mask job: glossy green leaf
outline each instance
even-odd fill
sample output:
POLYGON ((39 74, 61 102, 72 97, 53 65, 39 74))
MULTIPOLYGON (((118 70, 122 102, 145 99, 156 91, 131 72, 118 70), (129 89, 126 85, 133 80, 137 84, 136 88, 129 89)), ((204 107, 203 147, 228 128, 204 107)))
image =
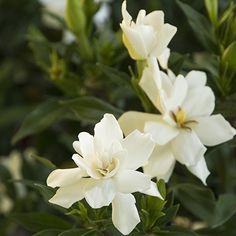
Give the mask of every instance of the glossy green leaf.
POLYGON ((201 14, 188 5, 178 0, 177 1, 177 3, 186 16, 191 27, 195 35, 204 47, 211 50, 215 52, 216 50, 216 44, 212 33, 211 26, 209 22, 206 17, 201 14))
POLYGON ((72 227, 71 223, 68 222, 64 220, 63 219, 53 215, 45 213, 15 213, 10 216, 13 220, 21 225, 30 231, 35 232, 36 232, 48 229, 64 229, 64 230, 68 229, 72 227))
POLYGON ((217 23, 218 11, 218 0, 205 0, 205 5, 210 19, 213 24, 216 24, 217 23))
POLYGON ((223 54, 222 61, 225 64, 231 69, 235 71, 236 69, 236 41, 235 41, 229 45, 226 49, 223 54))

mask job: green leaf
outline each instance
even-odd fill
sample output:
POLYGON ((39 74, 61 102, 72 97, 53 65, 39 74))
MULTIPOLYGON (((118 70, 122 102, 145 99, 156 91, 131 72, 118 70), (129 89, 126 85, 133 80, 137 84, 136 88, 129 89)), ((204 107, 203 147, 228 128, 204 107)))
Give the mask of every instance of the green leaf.
POLYGON ((178 199, 185 208, 189 210, 189 211, 200 219, 201 219, 207 222, 211 221, 211 219, 214 214, 215 202, 215 198, 213 192, 209 189, 204 187, 200 187, 196 185, 188 184, 181 184, 179 185, 178 185, 173 188, 175 193, 176 193, 178 199))
POLYGON ((16 134, 14 136, 12 142, 15 143, 21 139, 29 135, 41 132, 59 119, 60 119, 65 116, 63 115, 65 114, 63 109, 59 106, 56 100, 50 100, 40 105, 25 118, 20 128, 16 134))
POLYGON ((85 229, 70 229, 72 230, 68 230, 63 232, 58 235, 59 236, 81 236, 98 235, 97 231, 96 233, 94 229, 93 230, 85 229))
POLYGON ((15 213, 10 216, 14 221, 15 221, 24 227, 28 230, 32 232, 36 232, 48 229, 64 229, 64 230, 68 229, 72 227, 71 223, 68 222, 56 216, 45 213, 15 213))
POLYGON ((217 24, 218 12, 218 0, 205 0, 205 5, 210 19, 213 24, 215 25, 217 24))
POLYGON ((215 52, 216 50, 216 44, 212 33, 211 26, 209 22, 206 17, 201 14, 188 5, 178 0, 177 1, 177 3, 186 16, 191 27, 195 35, 205 48, 210 49, 210 50, 215 52))
POLYGON ((235 71, 236 69, 236 41, 235 41, 231 43, 226 49, 223 54, 222 61, 226 66, 227 64, 229 68, 235 71))
POLYGON ((166 188, 165 181, 162 179, 161 179, 157 182, 157 186, 159 191, 161 195, 165 200, 166 197, 166 188))
POLYGON ((119 109, 114 107, 108 103, 94 97, 82 97, 78 98, 69 100, 61 100, 60 103, 61 106, 65 107, 72 112, 73 112, 74 116, 79 120, 83 120, 85 121, 94 123, 99 121, 103 116, 106 113, 111 113, 115 115, 116 116, 120 116, 123 112, 119 109))
POLYGON ((45 230, 38 232, 32 235, 35 236, 58 236, 62 231, 63 230, 53 229, 49 229, 45 230))
POLYGON ((47 167, 51 169, 56 169, 57 167, 48 159, 38 156, 34 154, 32 154, 31 157, 35 159, 39 162, 46 167, 47 167))

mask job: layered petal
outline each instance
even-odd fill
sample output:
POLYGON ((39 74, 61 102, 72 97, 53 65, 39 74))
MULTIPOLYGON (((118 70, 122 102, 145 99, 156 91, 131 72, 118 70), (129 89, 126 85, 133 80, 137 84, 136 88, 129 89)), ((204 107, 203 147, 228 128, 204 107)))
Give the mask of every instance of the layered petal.
POLYGON ((210 173, 207 167, 206 162, 204 157, 202 155, 202 157, 198 162, 196 165, 190 166, 187 167, 189 171, 197 177, 202 181, 205 186, 206 184, 206 180, 210 173))
POLYGON ((123 114, 121 116, 118 120, 119 123, 125 135, 126 136, 132 132, 137 129, 138 130, 142 132, 144 131, 144 128, 145 122, 150 121, 156 121, 161 120, 161 116, 159 115, 148 113, 139 112, 133 111, 128 111, 130 112, 126 112, 123 114))
POLYGON ((222 115, 218 114, 219 115, 214 115, 207 117, 202 117, 197 119, 197 123, 193 128, 196 133, 203 144, 207 146, 214 146, 227 141, 233 138, 236 133, 236 130, 232 127, 228 121, 226 121, 222 115))
POLYGON ((162 179, 166 181, 166 183, 169 179, 171 175, 175 165, 175 159, 172 152, 171 151, 171 147, 168 145, 164 145, 166 146, 156 146, 147 164, 143 167, 144 171, 145 174, 151 176, 153 179, 153 177, 157 177, 157 179, 162 179))
POLYGON ((135 130, 126 137, 122 142, 122 144, 123 148, 127 151, 126 166, 127 169, 135 170, 143 165, 147 161, 151 154, 153 150, 155 145, 151 140, 150 135, 141 133, 137 130, 135 130))
POLYGON ((79 181, 82 177, 86 176, 84 172, 79 168, 72 168, 70 169, 58 169, 51 172, 47 179, 47 185, 54 188, 55 187, 63 187, 68 185, 72 185, 79 181))
MULTIPOLYGON (((144 91, 152 102, 154 106, 158 106, 159 90, 161 87, 161 76, 158 64, 156 58, 152 58, 150 59, 149 60, 148 67, 145 68, 143 72, 143 74, 139 83, 140 86, 144 91)), ((158 107, 157 107, 158 109, 160 108, 158 107)))
POLYGON ((136 202, 134 196, 131 194, 124 194, 118 193, 115 197, 112 203, 112 220, 114 225, 122 234, 127 235, 131 232, 140 221, 140 220, 137 209, 135 205, 136 202))
POLYGON ((193 71, 191 71, 187 74, 185 78, 187 81, 189 89, 195 88, 198 87, 202 87, 206 85, 207 77, 206 73, 201 71, 191 70, 193 71))
POLYGON ((206 149, 197 136, 194 131, 185 130, 181 130, 180 133, 171 143, 172 150, 174 154, 176 159, 182 164, 189 166, 196 165, 199 161, 203 155, 205 153, 206 149))
POLYGON ((67 208, 71 207, 74 203, 83 199, 84 197, 84 193, 85 189, 89 187, 91 183, 91 179, 85 178, 82 179, 77 182, 77 183, 62 187, 59 188, 56 193, 49 201, 51 203, 59 205, 65 208, 67 208))
POLYGON ((168 67, 168 62, 170 55, 170 49, 168 48, 166 48, 163 52, 158 58, 158 60, 160 64, 160 65, 163 69, 167 69, 168 67))
POLYGON ((92 187, 85 192, 84 195, 87 202, 92 208, 100 208, 104 206, 108 206, 113 200, 117 192, 115 184, 113 180, 111 179, 103 179, 105 180, 100 180, 95 182, 92 187))
POLYGON ((164 145, 173 139, 179 134, 179 130, 176 128, 172 126, 171 126, 163 121, 164 122, 146 122, 144 129, 145 133, 147 133, 151 134, 152 139, 155 143, 160 145, 164 145))
POLYGON ((77 141, 73 142, 73 146, 76 152, 77 152, 83 156, 84 158, 88 159, 93 157, 94 155, 94 137, 88 133, 86 132, 82 132, 78 135, 79 141, 77 141))
POLYGON ((151 184, 149 189, 143 191, 143 190, 139 192, 152 196, 157 197, 161 199, 163 199, 163 198, 160 193, 157 187, 157 184, 155 182, 151 181, 151 184))
POLYGON ((125 170, 120 173, 120 174, 116 176, 115 180, 117 188, 120 193, 128 193, 139 192, 150 189, 151 179, 149 176, 147 176, 140 172, 132 170, 125 170))
POLYGON ((160 29, 164 23, 164 12, 162 11, 157 10, 152 12, 147 15, 146 16, 144 20, 144 24, 148 24, 153 26, 156 29, 160 29))
POLYGON ((100 122, 95 125, 95 127, 94 132, 95 130, 94 139, 96 147, 96 151, 99 151, 101 154, 105 149, 109 149, 113 142, 121 141, 123 137, 123 134, 118 122, 112 114, 105 114, 103 118, 100 122))
POLYGON ((198 117, 204 116, 208 116, 213 112, 215 105, 215 97, 213 92, 211 88, 206 86, 204 87, 197 87, 190 90, 189 91, 184 102, 182 106, 182 108, 186 114, 187 118, 195 120, 198 117))

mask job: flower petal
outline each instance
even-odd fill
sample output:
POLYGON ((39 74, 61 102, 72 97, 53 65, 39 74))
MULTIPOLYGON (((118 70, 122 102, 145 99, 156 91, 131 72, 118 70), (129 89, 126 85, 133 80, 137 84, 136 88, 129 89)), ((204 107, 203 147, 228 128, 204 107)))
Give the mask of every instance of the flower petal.
POLYGON ((188 83, 188 88, 191 89, 197 87, 202 87, 206 85, 207 77, 206 73, 201 71, 199 71, 193 70, 189 72, 186 76, 187 77, 185 77, 188 83))
POLYGON ((160 108, 156 106, 158 105, 159 89, 161 88, 161 77, 159 67, 156 58, 152 58, 148 60, 148 67, 145 68, 143 72, 143 74, 139 83, 140 86, 144 91, 152 102, 154 106, 155 106, 159 109, 160 108))
POLYGON ((77 182, 83 177, 85 176, 85 173, 79 168, 71 168, 69 169, 57 169, 51 172, 47 179, 47 185, 54 188, 55 187, 63 187, 69 185, 71 185, 77 182))
POLYGON ((206 116, 210 115, 213 111, 215 106, 215 97, 213 92, 210 87, 204 86, 206 87, 200 87, 194 88, 190 90, 189 91, 183 104, 182 108, 186 114, 187 118, 190 119, 194 119, 194 120, 198 117, 202 116, 206 116))
POLYGON ((114 225, 122 234, 127 235, 131 232, 140 221, 140 220, 137 209, 135 205, 136 202, 134 196, 131 194, 124 194, 118 193, 114 199, 112 203, 112 220, 114 225))
POLYGON ((168 67, 168 62, 170 55, 170 49, 168 48, 166 48, 163 52, 158 58, 158 60, 160 64, 160 65, 163 69, 167 69, 168 67))
POLYGON ((197 134, 203 144, 209 146, 214 146, 227 141, 233 138, 236 133, 236 130, 232 127, 228 121, 226 121, 222 115, 218 114, 219 115, 214 115, 207 117, 202 117, 197 119, 197 123, 193 128, 197 134))
POLYGON ((203 155, 205 153, 206 149, 197 136, 194 131, 183 130, 180 133, 171 143, 173 153, 174 153, 176 159, 181 163, 187 166, 189 166, 196 165, 199 161, 203 155))
POLYGON ((202 157, 196 165, 190 166, 187 167, 189 171, 197 177, 202 181, 205 186, 206 184, 206 180, 210 173, 207 167, 206 162, 204 157, 202 155, 202 157))
POLYGON ((171 151, 171 147, 168 145, 164 145, 166 146, 156 146, 151 156, 148 161, 147 165, 146 165, 143 167, 144 171, 145 174, 151 176, 151 178, 156 177, 158 178, 156 179, 162 179, 166 181, 166 183, 169 179, 171 175, 175 165, 175 159, 171 151))
POLYGON ((128 13, 127 8, 127 4, 126 0, 124 2, 123 0, 122 7, 122 16, 125 23, 125 24, 129 25, 132 19, 131 15, 128 13))
POLYGON ((62 187, 58 189, 56 193, 49 201, 51 203, 59 205, 65 208, 67 208, 71 207, 74 203, 83 199, 84 197, 84 189, 90 184, 90 180, 92 179, 84 178, 80 180, 77 183, 62 187))
POLYGON ((178 135, 179 131, 177 128, 173 127, 168 124, 164 122, 146 122, 144 129, 145 133, 147 133, 151 134, 152 139, 156 144, 163 145, 167 143, 173 139, 178 135))
POLYGON ((94 155, 94 137, 88 133, 86 132, 82 132, 78 134, 79 141, 77 141, 73 142, 73 146, 76 152, 77 152, 83 156, 84 158, 88 159, 93 157, 94 155))
POLYGON ((163 27, 164 21, 164 12, 159 10, 155 10, 157 11, 153 11, 147 15, 146 16, 144 19, 144 24, 148 24, 154 26, 152 27, 156 29, 156 30, 161 29, 162 25, 163 27))
POLYGON ((141 133, 137 130, 136 130, 131 133, 122 141, 122 145, 125 150, 127 150, 126 167, 126 168, 130 169, 135 170, 143 165, 147 160, 150 156, 153 150, 155 145, 151 140, 150 135, 141 133))
POLYGON ((94 139, 96 147, 96 151, 102 151, 100 152, 101 154, 104 150, 102 149, 106 149, 108 150, 111 146, 113 142, 121 141, 123 138, 123 134, 118 122, 115 117, 111 114, 105 114, 103 118, 100 122, 95 125, 95 127, 94 132, 95 130, 94 139))
POLYGON ((163 199, 163 198, 160 193, 157 187, 157 184, 155 182, 151 181, 151 183, 150 188, 144 191, 139 191, 142 193, 152 196, 157 197, 161 199, 163 199))
POLYGON ((113 200, 116 194, 116 188, 115 184, 113 180, 109 178, 109 179, 100 180, 96 182, 93 187, 85 191, 85 198, 88 204, 93 208, 100 208, 104 206, 108 206, 113 200))
POLYGON ((177 29, 176 27, 166 23, 162 26, 158 35, 158 43, 156 47, 157 48, 154 48, 151 55, 158 57, 159 56, 163 53, 166 48, 173 37, 177 31, 177 29))
POLYGON ((140 192, 146 190, 148 190, 150 187, 151 182, 151 178, 138 171, 130 170, 124 170, 116 176, 115 179, 116 184, 119 192, 123 193, 127 193, 140 192))
POLYGON ((143 133, 145 122, 150 121, 156 121, 161 120, 161 116, 159 115, 148 113, 139 112, 133 111, 128 111, 130 112, 125 112, 118 120, 119 123, 125 135, 126 136, 133 131, 137 129, 143 133))

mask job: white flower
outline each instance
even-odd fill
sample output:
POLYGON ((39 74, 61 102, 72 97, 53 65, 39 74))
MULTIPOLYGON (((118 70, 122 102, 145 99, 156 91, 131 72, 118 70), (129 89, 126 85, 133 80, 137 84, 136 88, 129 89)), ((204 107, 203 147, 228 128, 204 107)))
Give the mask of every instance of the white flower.
POLYGON ((164 24, 164 15, 163 11, 154 11, 146 15, 146 10, 140 10, 137 17, 136 22, 133 21, 131 15, 127 12, 126 5, 126 1, 124 1, 122 5, 122 12, 123 20, 120 25, 123 31, 123 41, 125 45, 128 50, 131 57, 136 60, 144 60, 151 56, 158 57, 164 52, 168 45, 170 41, 176 32, 177 28, 169 24, 164 24))
POLYGON ((173 170, 176 160, 183 164, 205 184, 206 179, 209 174, 204 157, 206 149, 204 145, 209 146, 214 146, 232 139, 236 133, 234 128, 224 119, 222 115, 211 115, 215 106, 215 98, 213 92, 210 87, 206 86, 206 73, 198 71, 191 71, 185 78, 181 75, 176 77, 170 70, 168 75, 163 72, 158 71, 158 67, 157 62, 152 60, 149 66, 145 69, 140 82, 140 85, 152 102, 161 113, 160 115, 137 112, 127 112, 120 117, 119 122, 126 135, 134 129, 138 129, 152 135, 152 139, 156 143, 156 147, 150 158, 148 163, 144 168, 144 173, 168 180, 173 170))
POLYGON ((92 208, 99 208, 112 204, 112 217, 113 223, 118 230, 125 235, 130 233, 140 221, 139 215, 135 205, 135 199, 131 193, 136 192, 140 192, 159 197, 161 197, 155 185, 148 176, 136 170, 146 162, 153 150, 154 144, 150 139, 150 135, 141 133, 137 130, 133 132, 124 139, 122 132, 116 119, 110 114, 105 114, 103 119, 95 126, 95 132, 94 137, 88 133, 84 132, 79 134, 79 141, 74 141, 73 146, 78 154, 74 154, 72 158, 78 167, 70 169, 59 169, 52 172, 47 179, 47 184, 52 187, 60 187, 55 194, 49 201, 52 203, 68 208, 74 203, 84 198, 92 208))

